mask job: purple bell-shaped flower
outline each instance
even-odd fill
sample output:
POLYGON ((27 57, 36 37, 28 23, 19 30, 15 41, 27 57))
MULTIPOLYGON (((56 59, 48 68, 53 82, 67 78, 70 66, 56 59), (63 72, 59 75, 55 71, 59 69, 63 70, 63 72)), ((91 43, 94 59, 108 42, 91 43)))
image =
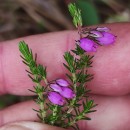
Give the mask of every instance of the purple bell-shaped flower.
POLYGON ((87 52, 95 52, 97 47, 96 43, 92 40, 88 38, 84 38, 80 39, 80 41, 79 46, 84 50, 87 52))
POLYGON ((76 96, 75 94, 70 88, 66 87, 62 87, 62 91, 60 92, 59 93, 64 97, 68 99, 72 99, 73 98, 76 96))
POLYGON ((108 32, 102 32, 103 36, 101 37, 96 38, 96 40, 97 40, 99 44, 103 45, 107 45, 112 44, 115 42, 116 36, 115 36, 112 34, 108 32))
POLYGON ((64 98, 59 94, 56 92, 49 92, 48 94, 48 98, 53 104, 63 106, 65 102, 64 98))
POLYGON ((57 79, 56 82, 57 84, 64 87, 68 87, 69 85, 69 84, 66 80, 62 79, 57 79))
POLYGON ((56 92, 61 92, 62 90, 61 86, 60 86, 56 84, 50 84, 50 87, 56 92))

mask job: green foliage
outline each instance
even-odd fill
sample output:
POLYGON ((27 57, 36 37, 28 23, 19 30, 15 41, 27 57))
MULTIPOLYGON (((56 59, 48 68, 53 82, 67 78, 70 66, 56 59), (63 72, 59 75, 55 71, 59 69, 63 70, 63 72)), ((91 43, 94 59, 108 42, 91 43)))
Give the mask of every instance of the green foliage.
MULTIPOLYGON (((87 114, 96 111, 92 109, 96 106, 96 105, 93 100, 89 100, 87 94, 90 91, 88 90, 87 89, 86 84, 87 82, 92 80, 93 79, 93 75, 92 74, 88 74, 88 70, 91 66, 92 68, 92 62, 93 56, 87 55, 85 51, 76 43, 76 48, 70 52, 65 52, 64 57, 66 64, 64 62, 63 64, 65 67, 69 72, 69 75, 67 72, 66 76, 70 79, 71 85, 75 93, 76 93, 76 97, 71 100, 67 100, 68 103, 68 107, 64 116, 63 117, 67 118, 68 122, 61 127, 67 128, 70 126, 75 129, 78 130, 79 130, 79 128, 77 122, 80 120, 89 120, 92 118, 87 117, 86 113, 87 114), (83 100, 82 104, 81 101, 81 100, 83 100), (87 102, 84 102, 85 101, 87 102)), ((81 32, 82 20, 80 10, 77 8, 75 4, 69 4, 68 8, 69 8, 70 13, 73 18, 73 22, 76 27, 78 28, 78 32, 80 35, 81 38, 81 32)), ((82 2, 81 0, 80 2, 82 2)))
POLYGON ((74 4, 70 3, 68 6, 69 11, 71 15, 73 18, 73 23, 76 27, 81 26, 82 26, 82 21, 81 12, 76 6, 74 2, 74 4))
POLYGON ((75 60, 73 56, 73 55, 70 54, 70 52, 65 52, 65 53, 64 57, 66 61, 68 64, 69 65, 65 65, 64 63, 64 66, 72 73, 76 72, 75 71, 75 63, 74 65, 75 61, 73 60, 75 60))
POLYGON ((30 50, 28 46, 24 41, 21 41, 19 44, 19 49, 22 54, 21 56, 23 60, 23 63, 27 65, 29 67, 30 71, 26 71, 30 74, 28 76, 35 82, 39 83, 43 77, 45 80, 46 76, 46 67, 44 67, 41 65, 36 63, 37 54, 36 56, 36 53, 34 58, 31 48, 30 50), (32 78, 31 75, 35 75, 35 78, 32 78))
MULTIPOLYGON (((54 105, 52 102, 48 101, 47 95, 50 90, 51 92, 51 90, 48 85, 52 83, 56 80, 48 81, 46 67, 43 66, 37 63, 36 58, 37 60, 37 55, 34 56, 31 49, 29 49, 28 45, 23 41, 19 43, 19 49, 22 55, 21 56, 23 60, 23 63, 29 67, 29 72, 27 69, 28 75, 35 84, 34 89, 29 91, 36 93, 38 97, 35 101, 40 106, 39 110, 34 110, 39 114, 37 114, 41 121, 48 124, 58 126, 65 128, 71 127, 77 130, 79 130, 79 128, 77 122, 80 120, 88 120, 92 119, 87 116, 88 113, 95 112, 95 110, 93 109, 96 105, 93 100, 90 100, 87 94, 89 91, 86 86, 87 82, 92 80, 93 79, 93 75, 88 73, 88 69, 92 66, 92 62, 93 56, 88 55, 85 51, 81 49, 79 45, 76 44, 76 45, 75 49, 69 52, 65 52, 64 57, 64 58, 66 62, 64 63, 63 64, 65 68, 70 72, 65 75, 69 78, 70 82, 70 86, 72 90, 75 94, 75 97, 71 99, 63 98, 67 101, 66 102, 63 106, 58 105, 54 105), (42 85, 42 81, 44 81, 44 86, 42 85)), ((76 6, 75 4, 69 4, 68 8, 73 18, 74 25, 78 28, 79 33, 80 35, 80 28, 82 25, 82 20, 80 11, 76 6)))
POLYGON ((77 55, 82 55, 86 52, 78 45, 77 44, 75 50, 73 50, 71 51, 77 55))
POLYGON ((88 113, 94 112, 96 111, 92 109, 96 106, 93 101, 94 100, 89 100, 87 94, 89 92, 86 87, 86 83, 92 79, 93 75, 87 73, 87 69, 91 67, 92 61, 93 56, 86 55, 86 53, 77 45, 75 49, 70 52, 65 52, 64 57, 66 64, 64 62, 64 65, 67 69, 70 72, 66 74, 67 76, 70 80, 70 85, 77 96, 72 99, 66 100, 67 103, 63 106, 54 105, 50 102, 51 103, 48 103, 47 96, 48 89, 47 76, 46 67, 44 67, 36 62, 36 54, 34 58, 34 56, 31 49, 29 49, 28 45, 24 42, 23 41, 19 43, 19 49, 22 55, 21 56, 23 60, 23 63, 27 65, 29 67, 30 71, 26 70, 28 73, 28 75, 35 84, 34 89, 29 91, 36 93, 38 97, 35 101, 40 107, 40 109, 38 110, 34 110, 39 114, 37 114, 41 121, 51 125, 54 125, 59 126, 64 128, 73 127, 73 128, 78 130, 79 128, 77 122, 77 121, 82 120, 89 120, 91 119, 85 115, 88 113), (43 80, 44 80, 46 85, 42 87, 41 82, 43 80), (66 119, 67 121, 69 123, 66 123, 66 119), (81 100, 83 100, 82 104, 81 100))
POLYGON ((68 124, 66 124, 62 127, 68 128, 69 126, 73 126, 74 129, 78 130, 79 128, 77 122, 77 121, 82 120, 89 120, 92 118, 87 117, 86 113, 87 114, 96 111, 92 109, 96 106, 96 105, 93 100, 89 100, 87 94, 89 91, 86 86, 86 84, 87 82, 92 80, 93 79, 93 75, 87 73, 89 68, 92 67, 92 62, 93 56, 87 55, 85 51, 81 49, 77 44, 76 47, 76 48, 70 52, 65 52, 64 57, 66 64, 64 62, 64 65, 69 72, 69 75, 68 73, 66 74, 67 76, 70 80, 72 84, 71 85, 74 90, 76 94, 76 96, 73 100, 69 100, 68 103, 69 109, 67 110, 68 114, 67 113, 66 117, 68 120, 68 124), (81 100, 85 100, 87 102, 82 102, 82 104, 81 105, 81 100), (80 109, 83 107, 83 110, 80 109), (73 115, 71 114, 73 111, 73 115))
POLYGON ((38 116, 44 123, 45 118, 44 120, 46 113, 44 106, 46 97, 45 93, 43 96, 43 94, 45 91, 47 87, 48 86, 45 87, 41 85, 41 82, 43 79, 46 84, 47 85, 46 75, 47 77, 46 71, 46 67, 44 67, 36 62, 37 55, 35 53, 35 57, 34 57, 31 49, 29 49, 28 45, 23 41, 22 40, 19 44, 19 49, 22 55, 21 56, 22 60, 23 58, 23 63, 28 66, 30 71, 26 70, 28 73, 29 78, 37 85, 34 86, 34 90, 30 90, 30 91, 35 93, 36 95, 37 93, 38 99, 37 97, 36 103, 40 105, 40 108, 38 116))

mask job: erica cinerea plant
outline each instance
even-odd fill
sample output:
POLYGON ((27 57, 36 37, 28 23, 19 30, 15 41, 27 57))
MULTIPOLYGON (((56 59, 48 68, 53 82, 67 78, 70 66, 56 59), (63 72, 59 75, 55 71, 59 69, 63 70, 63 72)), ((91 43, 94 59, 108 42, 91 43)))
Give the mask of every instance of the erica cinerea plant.
POLYGON ((32 50, 28 46, 23 40, 19 44, 19 48, 24 65, 25 64, 28 66, 29 70, 27 70, 29 76, 35 84, 33 90, 29 90, 37 95, 36 103, 39 105, 39 110, 35 110, 38 116, 42 122, 47 124, 61 127, 66 128, 72 127, 75 129, 79 129, 77 122, 80 120, 90 120, 90 117, 88 117, 88 113, 95 112, 95 107, 96 105, 93 100, 89 99, 87 86, 87 82, 89 82, 93 79, 93 75, 88 73, 89 68, 92 67, 93 56, 90 55, 90 52, 96 52, 99 45, 108 45, 114 43, 116 37, 110 33, 110 29, 106 27, 86 28, 82 28, 82 22, 81 13, 79 9, 73 4, 69 4, 68 7, 71 15, 73 19, 73 23, 78 30, 79 35, 79 39, 75 43, 75 49, 70 51, 65 52, 63 58, 64 56, 65 61, 63 64, 67 71, 65 80, 59 77, 51 81, 48 78, 47 71, 48 73, 47 67, 37 63, 37 56, 33 54, 32 50))

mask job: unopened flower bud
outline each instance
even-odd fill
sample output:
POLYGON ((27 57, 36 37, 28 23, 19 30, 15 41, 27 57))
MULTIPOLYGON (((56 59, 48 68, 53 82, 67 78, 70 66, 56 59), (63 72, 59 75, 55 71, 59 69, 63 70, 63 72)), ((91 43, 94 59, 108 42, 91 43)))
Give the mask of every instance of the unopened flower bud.
POLYGON ((97 27, 96 29, 97 31, 106 32, 110 31, 110 29, 106 27, 97 27))
POLYGON ((81 40, 80 38, 80 42, 79 46, 84 50, 88 52, 95 52, 97 47, 96 43, 94 41, 87 38, 82 38, 81 40))
POLYGON ((62 91, 59 93, 64 97, 70 99, 74 98, 76 96, 74 92, 69 88, 67 87, 62 87, 62 91))
POLYGON ((66 80, 62 79, 57 79, 56 82, 57 84, 64 87, 68 87, 69 85, 69 84, 66 80))
POLYGON ((49 92, 48 97, 49 99, 53 104, 63 106, 65 102, 64 98, 59 94, 56 92, 49 92))

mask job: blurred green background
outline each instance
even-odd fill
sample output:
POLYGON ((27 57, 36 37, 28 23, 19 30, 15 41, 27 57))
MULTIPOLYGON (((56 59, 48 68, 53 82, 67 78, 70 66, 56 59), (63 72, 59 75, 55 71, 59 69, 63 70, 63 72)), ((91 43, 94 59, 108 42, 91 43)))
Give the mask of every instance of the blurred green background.
MULTIPOLYGON (((126 21, 124 22, 130 21, 130 0, 0 0, 0 41, 3 41, 16 38, 19 37, 27 36, 35 34, 38 34, 63 30, 69 30, 74 29, 74 27, 72 23, 72 18, 71 18, 67 9, 67 4, 70 2, 75 2, 82 12, 82 14, 84 26, 105 23, 122 22, 126 21)), ((5 96, 0 96, 0 109, 15 103, 30 99, 30 97, 21 97, 9 95, 3 95, 5 96)))

